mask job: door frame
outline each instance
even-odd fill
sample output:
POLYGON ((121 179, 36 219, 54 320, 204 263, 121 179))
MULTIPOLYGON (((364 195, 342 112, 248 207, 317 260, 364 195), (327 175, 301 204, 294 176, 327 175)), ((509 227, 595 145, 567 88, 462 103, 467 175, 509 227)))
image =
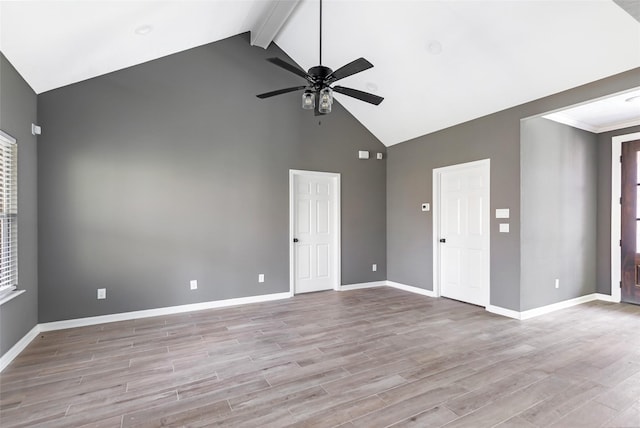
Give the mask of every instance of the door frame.
POLYGON ((294 177, 299 176, 332 178, 333 202, 332 218, 335 229, 333 233, 333 252, 334 256, 332 261, 335 267, 334 272, 333 290, 340 291, 341 275, 341 222, 340 191, 341 187, 340 180, 340 173, 290 169, 289 172, 289 293, 292 297, 295 293, 295 255, 294 246, 295 200, 294 177))
POLYGON ((471 167, 479 166, 483 166, 483 173, 487 181, 487 191, 488 203, 485 209, 485 217, 483 226, 488 232, 485 237, 485 243, 487 250, 484 261, 485 267, 485 280, 487 285, 486 296, 486 307, 490 307, 490 293, 491 289, 490 276, 490 237, 491 233, 490 226, 491 203, 490 168, 490 159, 484 159, 475 161, 452 165, 433 169, 433 178, 432 182, 433 190, 433 214, 432 218, 433 224, 433 243, 433 291, 436 297, 441 297, 441 286, 440 282, 441 278, 440 266, 441 256, 441 248, 439 241, 441 232, 440 227, 440 219, 441 197, 440 191, 441 179, 443 173, 456 171, 471 167))
POLYGON ((620 249, 621 231, 621 207, 620 202, 622 181, 621 176, 622 172, 621 167, 622 143, 640 139, 640 132, 612 137, 612 182, 611 193, 612 197, 611 206, 611 300, 614 302, 621 302, 621 291, 620 284, 622 272, 621 247, 620 249))

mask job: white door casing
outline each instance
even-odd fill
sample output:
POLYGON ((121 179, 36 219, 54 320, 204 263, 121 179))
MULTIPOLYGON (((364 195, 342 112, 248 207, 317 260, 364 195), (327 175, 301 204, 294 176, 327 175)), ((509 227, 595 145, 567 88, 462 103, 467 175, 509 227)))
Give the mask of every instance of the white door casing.
POLYGON ((434 294, 486 307, 490 304, 490 229, 490 159, 478 161, 433 170, 434 212, 434 294))
POLYGON ((340 284, 340 252, 339 248, 340 214, 339 202, 340 174, 306 171, 290 170, 290 290, 292 294, 334 289, 338 291, 340 284))

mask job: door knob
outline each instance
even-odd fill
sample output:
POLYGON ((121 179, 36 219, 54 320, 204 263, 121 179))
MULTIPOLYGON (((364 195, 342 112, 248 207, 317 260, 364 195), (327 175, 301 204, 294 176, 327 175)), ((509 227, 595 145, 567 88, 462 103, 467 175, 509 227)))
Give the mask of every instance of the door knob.
POLYGON ((441 243, 446 243, 446 239, 443 238, 438 241, 441 243))
POLYGON ((295 243, 299 242, 298 238, 294 238, 293 241, 295 243))

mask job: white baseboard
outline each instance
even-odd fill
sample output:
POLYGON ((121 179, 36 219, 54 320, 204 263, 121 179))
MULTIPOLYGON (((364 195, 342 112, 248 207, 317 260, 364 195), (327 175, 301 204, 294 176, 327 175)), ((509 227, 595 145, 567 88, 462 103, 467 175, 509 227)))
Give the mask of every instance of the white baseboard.
MULTIPOLYGON (((598 293, 594 293, 588 295, 582 296, 564 301, 521 312, 493 305, 488 305, 485 309, 489 312, 499 315, 520 320, 525 320, 549 313, 595 300, 599 300, 620 303, 611 296, 598 293)), ((386 281, 386 285, 394 288, 430 297, 437 297, 433 291, 403 284, 391 281, 386 281)))
POLYGON ((596 300, 598 300, 619 303, 611 297, 613 296, 597 293, 593 293, 587 295, 548 305, 520 312, 492 305, 486 307, 487 311, 500 315, 521 320, 529 319, 556 311, 596 300))
POLYGON ((168 315, 210 309, 233 306, 277 300, 290 298, 291 294, 287 292, 264 295, 253 296, 214 301, 145 310, 113 314, 107 315, 51 322, 40 324, 40 331, 50 331, 87 326, 105 323, 168 315))
POLYGON ((586 295, 556 303, 536 308, 520 312, 520 319, 524 320, 553 312, 559 310, 567 308, 591 301, 597 300, 596 294, 594 293, 592 294, 586 295))
POLYGON ((620 300, 613 297, 614 296, 599 293, 595 293, 597 300, 605 301, 607 302, 620 303, 620 300))
POLYGON ((35 339, 40 332, 40 326, 41 325, 37 324, 21 339, 0 358, 0 373, 35 339))
POLYGON ((485 309, 489 312, 499 315, 520 320, 521 319, 521 313, 517 311, 508 309, 498 306, 492 305, 488 305, 485 309))
POLYGON ((437 297, 434 291, 420 288, 419 287, 411 286, 399 283, 392 281, 386 281, 387 286, 410 292, 422 295, 429 297, 437 297))
POLYGON ((387 281, 372 281, 374 282, 359 283, 353 284, 341 285, 339 291, 346 291, 360 289, 378 287, 385 286, 387 285, 387 281))
MULTIPOLYGON (((521 312, 493 305, 487 305, 485 309, 489 312, 499 315, 520 320, 525 320, 552 312, 595 300, 599 300, 620 303, 611 296, 598 293, 591 294, 579 297, 537 308, 521 312)), ((430 297, 439 297, 432 291, 391 281, 386 281, 386 285, 394 288, 430 297)))

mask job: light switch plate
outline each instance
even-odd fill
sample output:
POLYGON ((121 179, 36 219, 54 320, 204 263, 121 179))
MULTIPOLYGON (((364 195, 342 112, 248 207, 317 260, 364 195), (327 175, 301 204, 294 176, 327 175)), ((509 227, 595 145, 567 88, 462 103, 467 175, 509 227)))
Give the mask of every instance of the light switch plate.
POLYGON ((496 218, 499 219, 506 219, 510 218, 510 210, 508 209, 496 209, 496 218))
POLYGON ((369 159, 369 151, 359 151, 358 154, 359 159, 369 159))
POLYGON ((383 158, 383 153, 378 153, 377 152, 376 157, 378 160, 382 160, 383 158))
POLYGON ((499 226, 499 232, 502 233, 509 233, 509 224, 507 223, 501 223, 499 226))

